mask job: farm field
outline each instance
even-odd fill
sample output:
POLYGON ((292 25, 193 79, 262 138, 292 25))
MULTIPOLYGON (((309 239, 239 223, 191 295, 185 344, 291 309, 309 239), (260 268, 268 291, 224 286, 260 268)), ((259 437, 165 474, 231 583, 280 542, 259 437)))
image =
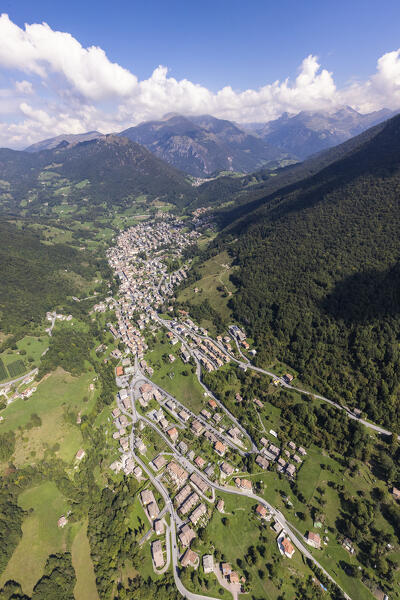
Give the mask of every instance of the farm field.
MULTIPOLYGON (((224 322, 228 321, 231 317, 231 312, 228 306, 229 297, 235 292, 235 288, 229 279, 230 275, 234 269, 231 264, 231 259, 226 250, 208 260, 199 267, 201 278, 186 288, 178 295, 177 300, 182 303, 189 302, 194 305, 201 304, 204 300, 208 300, 211 306, 221 317, 224 322), (194 287, 200 290, 194 294, 194 287)), ((207 319, 201 325, 210 328, 210 323, 207 319)))
POLYGON ((24 520, 22 527, 23 536, 0 579, 0 586, 10 579, 20 582, 25 593, 30 594, 35 584, 42 575, 44 566, 47 558, 50 554, 67 550, 69 546, 71 532, 71 528, 68 524, 64 529, 58 528, 57 521, 68 509, 68 504, 53 482, 47 482, 29 489, 20 495, 19 500, 21 507, 28 511, 32 511, 24 520))
POLYGON ((152 380, 171 394, 196 413, 200 412, 204 405, 204 392, 197 379, 196 375, 192 373, 190 364, 184 364, 180 357, 180 344, 172 346, 161 336, 158 340, 153 350, 148 351, 146 358, 154 369, 154 373, 152 380), (167 359, 166 363, 162 357, 166 354, 173 354, 177 359, 171 364, 167 359))
POLYGON ((16 465, 35 462, 44 456, 46 452, 50 452, 70 463, 80 446, 82 438, 79 428, 74 424, 79 410, 83 415, 91 402, 83 402, 84 397, 88 398, 95 393, 88 390, 93 377, 93 373, 86 373, 77 379, 59 368, 38 386, 37 390, 29 400, 18 399, 9 405, 2 413, 4 420, 2 424, 3 431, 14 430, 17 435, 16 449, 14 458, 16 465), (41 422, 39 426, 26 428, 33 415, 37 415, 41 422), (73 419, 66 419, 68 413, 73 413, 73 419))
POLYGON ((95 575, 92 560, 90 554, 90 547, 86 532, 87 530, 87 521, 85 521, 75 536, 71 547, 72 561, 77 580, 74 591, 75 600, 98 600, 99 598, 95 581, 95 575))
POLYGON ((26 336, 16 343, 17 349, 15 350, 9 349, 0 354, 0 381, 16 378, 38 366, 42 354, 48 346, 48 337, 46 333, 39 337, 33 336, 26 336))

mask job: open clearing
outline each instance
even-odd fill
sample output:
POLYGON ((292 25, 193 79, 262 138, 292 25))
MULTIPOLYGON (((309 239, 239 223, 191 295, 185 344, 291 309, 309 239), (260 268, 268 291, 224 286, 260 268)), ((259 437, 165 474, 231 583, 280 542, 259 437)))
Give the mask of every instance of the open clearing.
POLYGON ((32 509, 31 513, 26 516, 22 526, 23 536, 11 558, 0 580, 0 586, 10 579, 20 582, 25 593, 30 594, 34 586, 42 574, 47 557, 52 553, 66 551, 68 546, 68 540, 71 530, 68 525, 63 529, 58 528, 57 524, 58 518, 67 512, 68 506, 66 501, 53 482, 47 482, 29 489, 20 495, 19 500, 21 507, 28 511, 32 509))

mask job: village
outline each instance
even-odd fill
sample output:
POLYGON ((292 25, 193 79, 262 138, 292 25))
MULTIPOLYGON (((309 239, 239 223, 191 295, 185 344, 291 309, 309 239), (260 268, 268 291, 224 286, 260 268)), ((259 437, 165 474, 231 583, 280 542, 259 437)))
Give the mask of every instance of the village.
MULTIPOLYGON (((188 567, 198 568, 201 564, 204 574, 214 573, 218 582, 236 597, 248 589, 245 575, 228 563, 216 561, 211 548, 201 555, 192 548, 193 543, 207 526, 214 511, 224 514, 224 500, 220 497, 225 493, 254 499, 253 514, 273 531, 279 553, 290 560, 297 549, 307 557, 316 560, 303 543, 320 550, 325 542, 319 533, 310 531, 300 540, 282 514, 257 493, 254 479, 245 469, 243 459, 250 454, 254 455, 256 467, 261 473, 272 468, 290 480, 295 479, 307 456, 307 450, 291 441, 285 446, 280 444, 275 430, 260 439, 259 448, 240 424, 208 389, 204 393, 204 407, 197 413, 151 380, 153 369, 145 359, 149 334, 161 333, 172 349, 179 348, 179 356, 183 363, 193 364, 200 382, 201 370, 211 372, 234 360, 245 371, 249 359, 243 353, 254 356, 243 330, 233 323, 225 334, 212 339, 207 330, 196 324, 184 310, 179 317, 167 318, 160 311, 171 312, 174 290, 187 276, 190 261, 183 261, 184 249, 194 243, 200 235, 197 227, 184 229, 181 222, 174 217, 164 216, 155 223, 140 224, 120 233, 115 246, 108 251, 108 261, 119 283, 118 296, 94 307, 98 312, 113 308, 117 322, 107 323, 111 334, 125 350, 115 349, 112 354, 119 362, 114 373, 119 392, 111 415, 115 429, 112 437, 119 445, 119 458, 110 465, 112 471, 148 483, 139 496, 149 523, 149 529, 141 542, 149 541, 154 571, 162 574, 172 563, 176 586, 183 586, 178 574, 188 567), (151 440, 154 433, 161 440, 163 450, 154 452, 151 440)), ((274 378, 274 385, 290 383, 292 376, 288 374, 281 379, 274 378)), ((169 356, 170 363, 176 361, 176 351, 169 356)), ((237 403, 244 399, 238 394, 237 403)))

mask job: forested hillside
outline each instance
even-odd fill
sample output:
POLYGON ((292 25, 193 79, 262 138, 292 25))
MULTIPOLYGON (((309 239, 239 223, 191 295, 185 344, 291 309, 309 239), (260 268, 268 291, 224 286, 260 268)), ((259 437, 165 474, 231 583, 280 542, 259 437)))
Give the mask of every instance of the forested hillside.
POLYGON ((7 149, 0 149, 0 209, 14 212, 22 209, 31 214, 46 205, 51 206, 59 205, 67 198, 69 204, 77 203, 82 206, 106 204, 112 206, 116 205, 124 208, 131 205, 136 196, 146 195, 150 199, 159 198, 183 206, 192 193, 192 187, 183 174, 154 156, 145 148, 124 138, 109 135, 96 139, 71 144, 65 143, 54 149, 37 152, 15 151, 7 149))
POLYGON ((400 270, 400 117, 395 117, 383 126, 379 126, 367 134, 365 143, 313 176, 264 198, 259 207, 229 226, 219 241, 221 245, 236 239, 229 247, 239 268, 233 278, 239 292, 231 300, 235 316, 255 339, 259 350, 258 361, 266 365, 276 356, 296 368, 305 382, 348 405, 361 407, 372 419, 400 430, 399 404, 400 270))
POLYGON ((48 310, 53 310, 58 303, 64 302, 66 297, 79 292, 79 278, 92 278, 101 264, 89 253, 84 254, 67 244, 46 244, 42 235, 27 227, 18 228, 12 223, 5 221, 0 223, 0 329, 4 332, 16 333, 23 329, 41 321, 48 310))

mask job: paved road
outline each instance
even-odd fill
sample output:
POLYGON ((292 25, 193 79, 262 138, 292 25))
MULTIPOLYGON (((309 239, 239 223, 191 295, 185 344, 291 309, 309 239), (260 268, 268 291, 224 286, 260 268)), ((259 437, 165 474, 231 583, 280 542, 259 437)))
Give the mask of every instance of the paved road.
POLYGON ((0 384, 0 388, 6 387, 13 384, 18 382, 30 376, 35 375, 37 374, 38 370, 37 368, 36 368, 31 371, 15 379, 7 381, 7 382, 0 384))
POLYGON ((169 530, 171 541, 167 543, 167 548, 170 547, 173 567, 173 574, 176 587, 183 597, 189 600, 221 600, 219 599, 192 593, 186 589, 179 578, 178 557, 179 556, 176 535, 176 523, 175 525, 176 514, 172 502, 166 489, 163 485, 151 472, 145 463, 138 457, 134 451, 133 440, 134 434, 133 429, 130 435, 130 447, 132 456, 146 474, 151 482, 161 494, 165 502, 167 509, 170 514, 171 522, 169 530))
MULTIPOLYGON (((210 398, 213 398, 219 407, 231 420, 235 424, 245 437, 250 439, 252 446, 252 452, 258 452, 256 444, 244 427, 240 423, 230 412, 220 400, 214 396, 201 380, 201 365, 197 357, 193 353, 192 348, 187 344, 186 340, 177 333, 169 324, 169 322, 162 319, 157 316, 156 320, 174 334, 181 342, 196 362, 196 375, 200 384, 210 398)), ((204 338, 212 341, 210 338, 204 338)), ((219 344, 216 344, 222 349, 219 344)))
MULTIPOLYGON (((275 373, 255 366, 245 357, 244 361, 238 359, 232 354, 226 351, 220 343, 207 336, 205 336, 195 333, 199 337, 211 341, 227 354, 228 354, 232 361, 236 362, 240 367, 251 369, 269 376, 272 378, 279 380, 281 385, 287 388, 323 401, 346 413, 349 418, 357 421, 380 434, 385 435, 392 435, 392 432, 376 424, 355 416, 348 407, 342 405, 322 395, 317 394, 289 384, 281 377, 275 373)), ((172 327, 170 327, 168 322, 158 318, 158 321, 173 332, 178 337, 179 337, 172 327)), ((244 356, 241 352, 239 348, 238 348, 240 355, 244 356)), ((398 438, 400 441, 400 434, 398 438)))
MULTIPOLYGON (((230 494, 235 495, 248 497, 263 505, 268 509, 290 538, 294 544, 303 555, 314 563, 326 576, 333 583, 339 587, 335 580, 330 575, 314 557, 303 542, 302 536, 298 537, 295 533, 295 527, 290 524, 281 512, 270 504, 263 498, 251 492, 231 487, 225 487, 213 482, 207 478, 205 474, 187 460, 173 445, 167 437, 157 426, 157 425, 145 417, 137 414, 137 418, 143 420, 157 432, 164 440, 172 450, 176 459, 190 472, 195 471, 207 482, 211 489, 230 494)), ((134 451, 134 433, 133 428, 130 437, 130 445, 133 458, 138 462, 153 484, 160 492, 171 515, 172 558, 174 567, 174 578, 179 580, 180 585, 182 585, 179 579, 177 570, 178 558, 176 542, 175 520, 180 520, 173 507, 172 502, 166 489, 156 476, 155 477, 143 462, 137 456, 134 451)), ((135 382, 142 377, 138 368, 133 380, 135 386, 135 382)), ((193 600, 200 600, 201 596, 195 594, 187 597, 193 600)), ((352 599, 342 590, 347 600, 352 599)), ((178 590, 185 595, 181 590, 177 583, 178 590)), ((124 411, 132 420, 132 416, 124 411)), ((159 388, 164 394, 165 390, 159 388)))

